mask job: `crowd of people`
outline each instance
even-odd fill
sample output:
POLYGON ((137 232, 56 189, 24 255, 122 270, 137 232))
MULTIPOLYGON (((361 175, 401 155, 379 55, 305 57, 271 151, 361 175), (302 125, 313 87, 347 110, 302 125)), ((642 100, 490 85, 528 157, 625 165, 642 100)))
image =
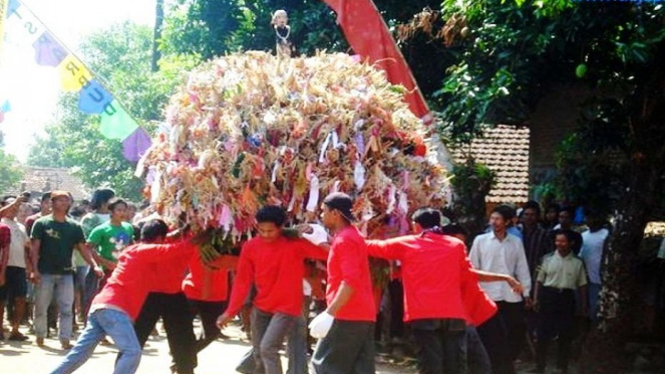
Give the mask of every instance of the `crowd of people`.
POLYGON ((367 240, 354 225, 352 198, 340 192, 325 197, 320 219, 288 228, 286 212, 279 206, 264 205, 256 215, 256 236, 243 244, 239 255, 221 254, 214 261, 204 260, 196 249, 209 237, 189 232, 188 227, 168 228, 156 213, 138 217, 133 204, 116 197, 111 189, 97 189, 88 206, 74 206, 71 194, 61 190, 44 194, 32 215, 24 213, 28 196, 8 196, 2 199, 0 234, 0 316, 8 309, 8 340, 28 342, 29 338, 18 329, 23 322, 30 322, 39 347, 56 324, 61 348, 70 351, 53 373, 72 373, 88 359, 97 345, 110 339, 120 351, 114 373, 135 373, 140 361, 141 350, 161 317, 167 335, 174 373, 193 373, 197 365, 196 354, 222 335, 221 330, 239 315, 253 346, 236 369, 243 373, 282 374, 280 351, 286 341, 289 374, 374 373, 375 344, 385 320, 389 321, 389 339, 414 343, 419 373, 514 373, 516 362, 534 355, 534 372, 544 372, 547 362, 549 341, 558 341, 557 368, 566 373, 579 319, 596 320, 601 282, 601 257, 610 229, 604 218, 586 210, 584 224, 575 226, 576 209, 549 206, 542 217, 539 203, 528 202, 518 211, 504 204, 491 210, 487 231, 475 236, 467 248, 468 234, 456 223, 446 223, 441 211, 433 207, 417 209, 411 216, 412 234, 384 240, 367 240), (391 281, 384 291, 371 279, 370 258, 386 259, 391 265, 391 281), (79 326, 86 326, 73 345, 72 333, 79 326), (308 335, 318 340, 308 361, 311 344, 308 335), (197 337, 193 325, 196 317, 202 325, 197 337))

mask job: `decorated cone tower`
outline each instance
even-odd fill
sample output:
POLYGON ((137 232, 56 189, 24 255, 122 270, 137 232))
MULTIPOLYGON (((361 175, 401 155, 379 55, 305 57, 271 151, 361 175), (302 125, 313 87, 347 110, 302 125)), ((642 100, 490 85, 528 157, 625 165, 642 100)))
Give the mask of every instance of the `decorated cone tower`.
POLYGON ((421 206, 442 203, 447 171, 437 162, 436 151, 430 146, 425 125, 410 110, 405 100, 406 88, 389 83, 384 72, 347 54, 320 53, 312 57, 289 57, 292 46, 288 38, 288 26, 285 12, 276 11, 273 18, 276 35, 284 37, 277 40, 277 56, 262 52, 248 52, 221 57, 208 62, 191 72, 187 81, 171 99, 166 111, 166 125, 140 162, 137 172, 147 179, 146 192, 156 209, 172 224, 185 221, 196 230, 209 230, 211 245, 202 248, 203 258, 211 259, 218 253, 227 251, 252 234, 255 213, 263 204, 283 205, 294 222, 310 221, 319 215, 320 203, 329 192, 342 191, 356 198, 354 211, 361 229, 369 237, 385 237, 407 233, 409 213, 421 206))

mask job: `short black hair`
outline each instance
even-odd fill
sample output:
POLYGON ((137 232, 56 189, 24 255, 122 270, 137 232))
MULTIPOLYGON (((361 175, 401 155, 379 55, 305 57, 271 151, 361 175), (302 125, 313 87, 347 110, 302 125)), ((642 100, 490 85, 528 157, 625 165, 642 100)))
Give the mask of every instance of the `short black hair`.
POLYGON ((102 205, 106 203, 114 197, 115 197, 115 191, 109 188, 99 188, 94 191, 91 200, 90 205, 93 210, 99 209, 102 205))
POLYGON ((424 229, 429 229, 441 226, 442 216, 440 211, 429 207, 425 207, 417 209, 412 215, 410 219, 414 222, 420 225, 424 229))
POLYGON ((110 199, 108 204, 108 208, 111 212, 112 211, 114 210, 116 206, 121 205, 125 205, 127 208, 128 204, 125 200, 124 200, 120 198, 115 198, 110 199))
POLYGON ((571 231, 573 230, 568 230, 560 229, 555 231, 554 236, 562 235, 566 237, 567 241, 572 245, 573 242, 575 242, 576 238, 575 232, 571 231))
POLYGON ((507 221, 510 220, 515 217, 516 214, 515 209, 510 206, 506 205, 499 205, 492 209, 491 213, 496 213, 500 214, 503 218, 503 219, 507 221))
POLYGON ((575 216, 575 212, 576 208, 572 205, 568 205, 560 208, 559 213, 564 212, 566 212, 570 214, 573 219, 575 216))
POLYGON ((50 192, 45 192, 41 197, 41 201, 42 203, 46 201, 50 201, 51 199, 51 192, 49 191, 50 192))
POLYGON ((552 203, 546 206, 545 212, 550 212, 548 211, 553 210, 558 214, 561 209, 560 205, 556 203, 552 203))
POLYGON ((273 205, 266 205, 258 210, 255 216, 257 223, 268 223, 272 222, 279 227, 283 226, 287 219, 285 210, 281 206, 273 205))
POLYGON ((456 223, 452 223, 442 227, 442 233, 445 235, 455 236, 456 235, 462 235, 468 238, 468 234, 466 230, 461 226, 456 223))
POLYGON ((537 216, 540 217, 541 212, 541 208, 539 203, 535 201, 528 201, 524 204, 523 209, 523 211, 530 209, 535 210, 537 216))
POLYGON ((160 219, 154 219, 145 223, 141 228, 141 241, 149 243, 158 241, 158 239, 167 237, 168 231, 168 227, 164 221, 160 219))

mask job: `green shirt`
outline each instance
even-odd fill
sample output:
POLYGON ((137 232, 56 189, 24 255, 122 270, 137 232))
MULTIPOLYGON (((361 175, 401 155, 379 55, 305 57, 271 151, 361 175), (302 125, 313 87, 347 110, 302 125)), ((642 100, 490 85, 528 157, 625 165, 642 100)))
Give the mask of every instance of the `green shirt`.
POLYGON ((112 262, 116 262, 122 250, 132 242, 134 231, 133 226, 127 222, 123 222, 118 226, 111 225, 111 222, 106 222, 94 228, 88 237, 87 242, 97 247, 97 253, 103 258, 112 262))
POLYGON ((563 289, 576 289, 587 284, 586 274, 582 260, 571 252, 565 257, 560 257, 558 250, 552 253, 544 256, 542 264, 538 272, 537 280, 542 283, 544 287, 551 287, 563 289))
POLYGON ((40 273, 49 274, 67 274, 73 272, 72 261, 72 254, 75 248, 79 244, 84 243, 84 236, 80 225, 69 218, 62 222, 55 221, 52 215, 48 215, 39 219, 34 223, 30 238, 40 240, 40 245, 38 265, 38 269, 40 273))

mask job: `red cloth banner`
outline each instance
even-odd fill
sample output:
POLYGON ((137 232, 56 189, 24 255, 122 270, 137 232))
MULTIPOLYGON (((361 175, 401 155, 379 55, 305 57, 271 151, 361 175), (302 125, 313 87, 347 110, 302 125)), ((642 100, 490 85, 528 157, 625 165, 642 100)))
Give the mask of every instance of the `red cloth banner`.
POLYGON ((384 20, 372 0, 323 0, 336 12, 338 21, 350 45, 356 53, 384 70, 390 83, 403 85, 410 92, 406 95, 406 99, 412 112, 427 123, 432 121, 431 113, 403 56, 397 46, 384 20))

